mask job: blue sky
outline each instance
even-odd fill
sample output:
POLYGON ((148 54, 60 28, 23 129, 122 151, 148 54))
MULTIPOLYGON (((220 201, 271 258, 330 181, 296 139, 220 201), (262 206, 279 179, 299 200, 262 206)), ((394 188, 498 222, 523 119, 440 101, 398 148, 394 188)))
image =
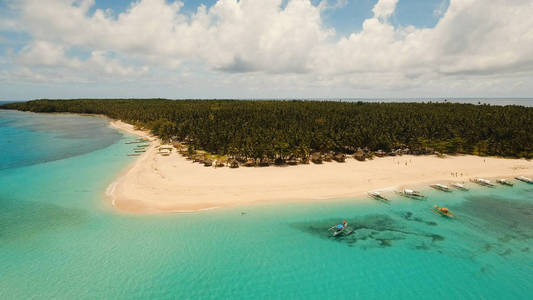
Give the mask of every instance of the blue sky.
POLYGON ((530 54, 533 50, 531 11, 528 1, 438 0, 210 0, 177 2, 168 0, 46 0, 2 0, 0 8, 0 99, 15 99, 79 97, 257 98, 358 97, 531 97, 533 62, 530 54), (206 11, 199 10, 200 5, 207 7, 206 11))
MULTIPOLYGON (((441 17, 434 12, 440 9, 446 9, 449 4, 449 0, 403 0, 398 3, 397 9, 391 21, 396 25, 423 27, 433 27, 441 17)), ((341 8, 328 11, 324 13, 324 18, 325 24, 334 28, 340 33, 345 34, 360 30, 364 20, 372 16, 372 9, 378 0, 348 0, 341 8)), ((96 0, 92 12, 96 9, 112 9, 115 14, 121 13, 127 10, 133 1, 129 0, 96 0)), ((191 1, 183 1, 183 11, 188 13, 195 12, 198 6, 203 5, 210 7, 215 4, 217 0, 195 0, 191 1)), ((313 0, 312 3, 318 5, 321 0, 313 0)))

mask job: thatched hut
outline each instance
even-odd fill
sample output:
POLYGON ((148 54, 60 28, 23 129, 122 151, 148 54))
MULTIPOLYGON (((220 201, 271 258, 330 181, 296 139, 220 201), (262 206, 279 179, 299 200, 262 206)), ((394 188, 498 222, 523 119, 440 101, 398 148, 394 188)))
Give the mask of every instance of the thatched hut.
POLYGON ((237 168, 239 167, 239 163, 236 160, 232 159, 228 161, 228 164, 230 168, 237 168))
POLYGON ((236 155, 235 158, 236 161, 240 163, 243 163, 244 164, 247 160, 244 156, 238 155, 236 155))
POLYGON ((311 161, 316 164, 322 164, 322 158, 320 153, 318 152, 314 152, 316 153, 312 153, 311 157, 311 161))
POLYGON ((343 152, 347 154, 353 154, 357 151, 356 150, 353 146, 344 146, 344 150, 343 152))
POLYGON ((359 148, 354 155, 354 158, 359 161, 365 161, 366 157, 365 154, 362 149, 359 148))
POLYGON ((328 153, 323 156, 323 160, 327 162, 331 162, 332 161, 334 156, 333 155, 332 153, 328 153))
POLYGON ((285 159, 282 158, 282 157, 278 157, 274 160, 274 164, 277 165, 284 165, 285 163, 285 159))
POLYGON ((225 165, 223 161, 219 160, 215 161, 215 167, 217 168, 224 167, 225 165))
POLYGON ((445 158, 446 156, 446 155, 437 151, 434 152, 434 153, 437 157, 441 158, 445 158))
POLYGON ((260 159, 258 165, 262 167, 265 167, 270 165, 270 161, 269 158, 265 157, 264 157, 260 159))
POLYGON ((298 164, 298 160, 294 159, 289 159, 287 162, 288 165, 296 165, 298 164))
POLYGON ((384 151, 380 149, 378 150, 374 153, 377 157, 382 157, 386 156, 386 152, 384 152, 384 151))
POLYGON ((201 155, 194 155, 193 158, 193 162, 195 162, 204 163, 205 159, 205 156, 201 155))
POLYGON ((337 153, 334 157, 333 159, 338 162, 343 163, 341 162, 345 162, 346 156, 345 154, 341 153, 337 153))
POLYGON ((209 167, 212 166, 213 162, 213 161, 209 159, 205 159, 203 162, 203 163, 205 167, 209 167))
POLYGON ((248 167, 256 166, 255 165, 255 161, 252 159, 248 159, 247 161, 243 163, 243 166, 248 167))

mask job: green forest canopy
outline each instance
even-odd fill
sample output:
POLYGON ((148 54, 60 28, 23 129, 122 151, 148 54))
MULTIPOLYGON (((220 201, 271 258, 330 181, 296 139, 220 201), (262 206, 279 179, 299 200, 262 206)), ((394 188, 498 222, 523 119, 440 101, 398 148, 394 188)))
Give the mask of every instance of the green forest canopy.
POLYGON ((61 112, 101 114, 149 129, 163 140, 186 141, 194 148, 222 155, 240 155, 251 158, 274 158, 292 156, 305 157, 315 151, 326 152, 351 153, 358 148, 389 151, 400 148, 409 148, 413 151, 430 148, 439 152, 453 154, 458 153, 533 158, 533 108, 518 106, 500 106, 447 103, 380 103, 313 101, 254 101, 232 100, 96 99, 78 99, 74 100, 38 100, 4 105, 0 108, 37 112, 61 112))

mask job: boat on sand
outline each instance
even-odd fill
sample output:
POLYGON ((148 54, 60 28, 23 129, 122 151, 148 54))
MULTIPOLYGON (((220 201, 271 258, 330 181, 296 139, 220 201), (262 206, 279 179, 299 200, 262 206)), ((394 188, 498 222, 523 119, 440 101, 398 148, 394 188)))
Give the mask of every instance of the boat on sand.
POLYGON ((489 180, 481 178, 475 178, 470 180, 475 183, 480 185, 485 186, 493 187, 494 185, 489 180))
POLYGON ((513 186, 513 183, 506 179, 497 179, 497 183, 502 184, 500 185, 513 186))
POLYGON ((516 179, 523 182, 531 184, 533 184, 533 179, 527 177, 521 176, 517 177, 514 178, 516 179))
POLYGON ((467 191, 469 190, 464 184, 458 183, 452 183, 451 185, 455 188, 463 191, 467 191))
POLYGON ((389 202, 390 200, 383 196, 380 192, 376 191, 371 191, 373 192, 368 192, 368 195, 373 198, 377 200, 385 201, 389 202))
POLYGON ((415 190, 409 189, 405 189, 396 193, 400 194, 399 195, 410 198, 415 199, 419 199, 424 198, 424 195, 420 192, 415 190))
POLYGON ((430 186, 433 188, 438 190, 447 192, 451 192, 451 190, 447 185, 439 184, 431 184, 430 186))

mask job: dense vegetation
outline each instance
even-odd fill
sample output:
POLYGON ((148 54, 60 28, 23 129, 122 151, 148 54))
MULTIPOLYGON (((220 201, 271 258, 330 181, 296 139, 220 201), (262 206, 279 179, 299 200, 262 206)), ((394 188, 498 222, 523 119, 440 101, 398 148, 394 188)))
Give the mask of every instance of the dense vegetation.
POLYGON ((38 100, 21 103, 4 104, 1 108, 37 112, 63 112, 101 114, 150 129, 155 134, 165 140, 181 141, 189 144, 190 148, 204 150, 214 154, 243 156, 249 158, 269 158, 308 157, 313 152, 353 153, 357 148, 366 148, 367 153, 380 149, 388 152, 398 149, 409 148, 411 153, 423 153, 428 151, 533 158, 533 108, 518 106, 499 106, 441 103, 378 103, 314 101, 244 101, 222 100, 129 100, 125 99, 105 100, 78 99, 74 100, 38 100))

